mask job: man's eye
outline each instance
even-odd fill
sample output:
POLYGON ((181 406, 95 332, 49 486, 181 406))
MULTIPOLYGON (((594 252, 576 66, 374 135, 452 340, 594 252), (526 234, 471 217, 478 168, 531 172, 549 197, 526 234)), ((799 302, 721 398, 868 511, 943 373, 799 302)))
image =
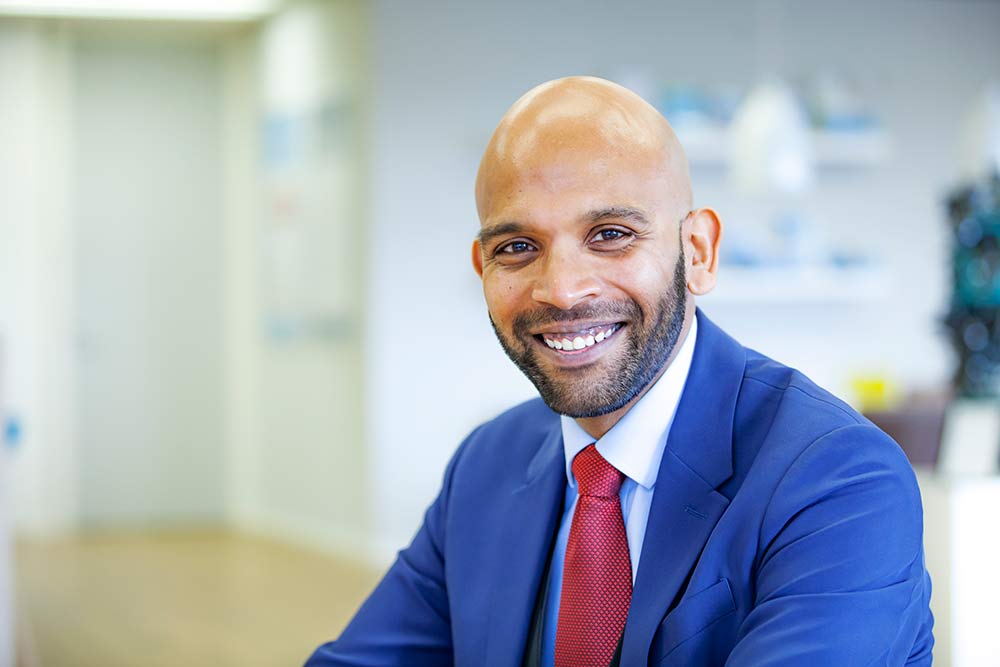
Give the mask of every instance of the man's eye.
POLYGON ((498 254, 516 254, 534 251, 535 249, 533 245, 525 241, 514 241, 503 246, 498 249, 498 254))
POLYGON ((625 232, 618 229, 608 228, 610 229, 603 229, 596 233, 592 239, 594 241, 605 241, 607 242, 620 240, 629 235, 625 232))

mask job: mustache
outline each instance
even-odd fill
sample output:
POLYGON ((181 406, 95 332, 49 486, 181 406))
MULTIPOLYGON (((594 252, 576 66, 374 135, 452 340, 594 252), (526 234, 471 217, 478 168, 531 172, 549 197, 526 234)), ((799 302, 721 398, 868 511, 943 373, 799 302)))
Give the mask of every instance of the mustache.
POLYGON ((562 322, 585 320, 614 320, 619 321, 632 320, 641 321, 642 313, 638 305, 631 301, 614 301, 596 304, 586 304, 566 310, 549 305, 544 305, 529 311, 518 314, 512 322, 513 331, 517 334, 524 335, 532 329, 546 326, 562 322))

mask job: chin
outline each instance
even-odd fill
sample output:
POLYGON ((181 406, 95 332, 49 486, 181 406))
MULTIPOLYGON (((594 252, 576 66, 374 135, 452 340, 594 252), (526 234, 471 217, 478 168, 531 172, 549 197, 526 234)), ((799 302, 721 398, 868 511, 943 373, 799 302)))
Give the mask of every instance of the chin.
POLYGON ((553 383, 547 378, 543 381, 534 383, 544 402, 555 412, 575 419, 598 417, 614 412, 624 407, 640 392, 632 388, 616 386, 614 380, 605 377, 605 381, 597 383, 593 382, 553 383), (584 386, 589 396, 582 394, 584 386), (615 399, 608 401, 609 395, 615 399))

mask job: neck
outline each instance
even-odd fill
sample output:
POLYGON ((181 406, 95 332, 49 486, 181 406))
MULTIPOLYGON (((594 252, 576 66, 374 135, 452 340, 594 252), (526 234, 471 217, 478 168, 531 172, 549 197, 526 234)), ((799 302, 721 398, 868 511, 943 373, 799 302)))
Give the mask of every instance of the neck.
POLYGON ((576 423, 596 441, 602 437, 627 414, 630 410, 662 376, 674 361, 689 333, 694 315, 693 306, 691 306, 686 313, 681 333, 670 355, 659 371, 654 377, 635 397, 622 407, 612 412, 594 417, 576 418, 576 423))

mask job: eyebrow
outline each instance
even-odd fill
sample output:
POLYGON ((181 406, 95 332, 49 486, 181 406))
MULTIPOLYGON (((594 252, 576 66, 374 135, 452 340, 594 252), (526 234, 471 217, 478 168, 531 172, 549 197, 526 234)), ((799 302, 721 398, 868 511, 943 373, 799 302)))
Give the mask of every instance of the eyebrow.
MULTIPOLYGON (((590 211, 582 218, 591 223, 613 218, 626 219, 638 224, 646 226, 650 224, 645 214, 639 209, 621 206, 614 206, 590 211)), ((526 224, 516 221, 507 221, 488 226, 480 230, 477 237, 481 245, 485 245, 494 238, 505 235, 523 233, 527 228, 526 224)))
POLYGON ((586 218, 592 222, 598 222, 610 218, 616 218, 627 219, 635 223, 648 226, 650 224, 645 214, 641 210, 631 207, 615 206, 602 209, 594 210, 587 214, 586 218))
POLYGON ((521 233, 526 230, 526 226, 522 223, 514 221, 509 221, 491 225, 480 230, 477 236, 481 245, 486 245, 491 240, 499 236, 521 233))

